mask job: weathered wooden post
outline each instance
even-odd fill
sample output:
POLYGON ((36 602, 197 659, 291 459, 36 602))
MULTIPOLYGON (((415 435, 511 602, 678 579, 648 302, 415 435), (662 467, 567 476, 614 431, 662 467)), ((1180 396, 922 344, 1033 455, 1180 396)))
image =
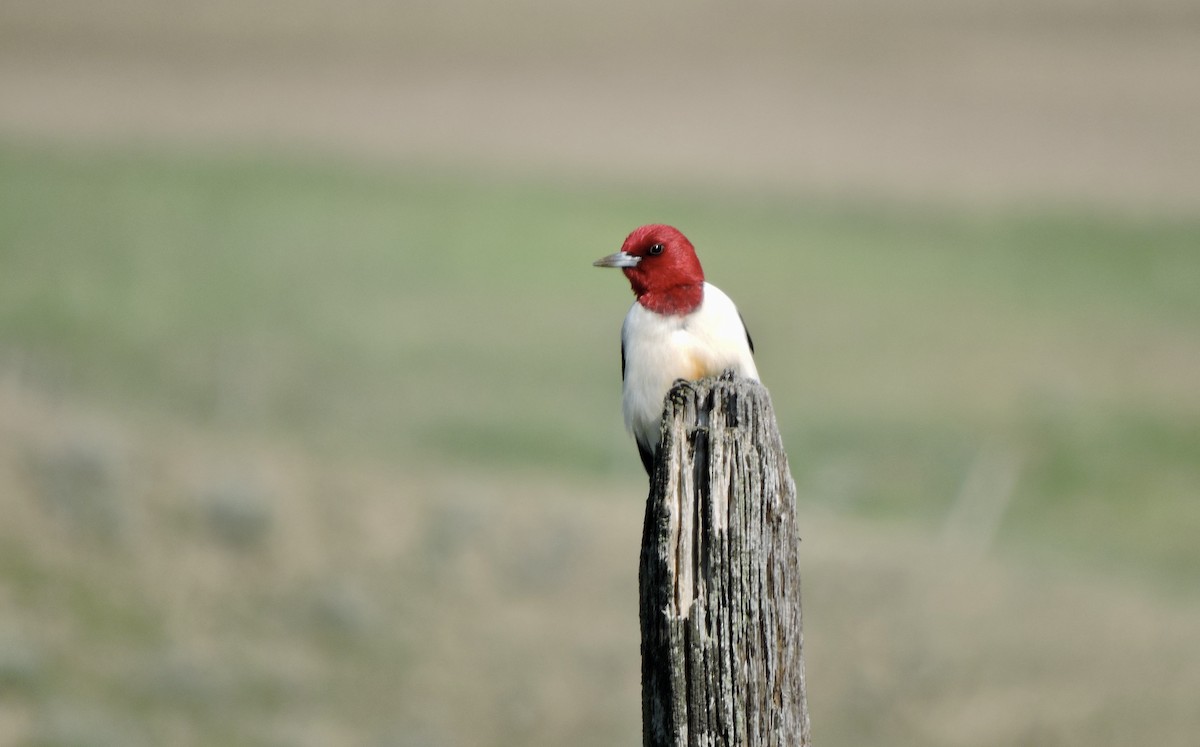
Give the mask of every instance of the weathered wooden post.
POLYGON ((794 486, 768 394, 758 382, 724 378, 677 384, 668 397, 661 442, 647 503, 639 573, 642 669, 643 743, 646 747, 727 745, 805 747, 810 744, 803 657, 802 621, 794 486))

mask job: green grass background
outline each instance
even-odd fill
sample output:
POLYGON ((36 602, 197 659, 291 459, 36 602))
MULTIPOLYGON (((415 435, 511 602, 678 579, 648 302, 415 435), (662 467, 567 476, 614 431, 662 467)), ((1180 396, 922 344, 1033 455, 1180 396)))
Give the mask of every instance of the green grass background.
POLYGON ((1012 533, 1184 579, 1200 572, 1200 551, 1186 530, 1200 520, 1193 490, 1200 482, 1200 396, 1194 376, 1200 363, 1200 224, 1072 213, 1019 211, 974 215, 713 192, 669 198, 634 191, 492 179, 400 167, 387 172, 265 158, 192 159, 75 150, 64 154, 10 147, 2 152, 4 260, 0 324, 11 353, 63 388, 200 422, 263 432, 415 466, 431 462, 628 480, 633 472, 617 414, 617 329, 630 299, 623 277, 590 268, 590 261, 619 244, 627 227, 658 219, 684 226, 699 246, 710 276, 742 300, 801 478, 836 469, 854 485, 809 496, 855 514, 935 520, 943 516, 973 458, 987 449, 1012 450, 1022 465, 1012 533))
POLYGON ((414 163, 372 167, 311 158, 35 145, 0 142, 0 476, 7 516, 0 541, 0 734, 31 744, 188 744, 605 745, 638 741, 636 553, 644 479, 619 417, 618 328, 631 298, 622 276, 590 267, 641 222, 673 222, 695 241, 709 277, 737 300, 757 342, 760 371, 772 394, 799 490, 814 731, 825 744, 1190 744, 1197 722, 1200 542, 1200 221, 1050 207, 969 209, 707 188, 664 192, 414 163), (973 489, 996 523, 969 519, 973 489))

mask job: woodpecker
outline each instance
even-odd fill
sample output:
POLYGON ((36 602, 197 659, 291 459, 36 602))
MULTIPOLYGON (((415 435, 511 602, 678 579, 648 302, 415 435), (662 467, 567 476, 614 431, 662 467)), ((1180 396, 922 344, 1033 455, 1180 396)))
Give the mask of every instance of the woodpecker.
POLYGON ((650 475, 659 443, 665 396, 676 380, 695 381, 730 371, 741 377, 759 380, 753 357, 753 342, 733 301, 714 285, 707 283, 692 243, 677 229, 668 225, 654 224, 636 228, 625 240, 620 251, 595 261, 594 266, 620 268, 629 280, 636 299, 624 319, 621 332, 621 362, 624 422, 635 438, 643 466, 650 475))

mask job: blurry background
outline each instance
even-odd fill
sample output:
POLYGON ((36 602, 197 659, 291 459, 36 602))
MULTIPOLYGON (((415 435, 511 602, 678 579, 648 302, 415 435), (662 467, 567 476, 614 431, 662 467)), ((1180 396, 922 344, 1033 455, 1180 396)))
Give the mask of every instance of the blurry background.
POLYGON ((799 487, 809 692, 815 736, 827 745, 1192 745, 1200 725, 1200 541, 1200 10, 1186 0, 742 3, 512 2, 4 0, 0 23, 0 743, 42 745, 615 745, 640 741, 636 567, 646 481, 620 419, 618 327, 631 299, 621 275, 589 267, 642 222, 671 222, 694 239, 709 276, 738 301, 755 338, 799 487))

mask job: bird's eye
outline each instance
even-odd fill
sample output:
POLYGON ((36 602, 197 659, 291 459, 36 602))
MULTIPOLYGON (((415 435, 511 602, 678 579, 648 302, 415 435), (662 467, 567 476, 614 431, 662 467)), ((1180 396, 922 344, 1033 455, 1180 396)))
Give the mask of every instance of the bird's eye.
POLYGON ((652 245, 649 249, 649 254, 654 255, 661 255, 664 249, 664 245, 660 243, 657 243, 652 245))

